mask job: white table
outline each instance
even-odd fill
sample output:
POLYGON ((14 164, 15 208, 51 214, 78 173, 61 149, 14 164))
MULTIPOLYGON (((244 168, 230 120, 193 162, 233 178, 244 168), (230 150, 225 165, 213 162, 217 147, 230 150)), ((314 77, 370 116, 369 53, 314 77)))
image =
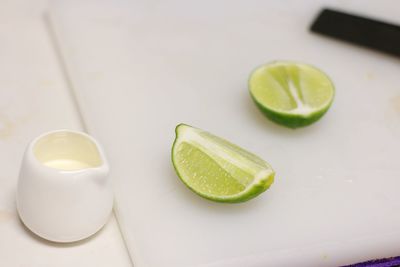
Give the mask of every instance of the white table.
POLYGON ((45 131, 62 128, 82 130, 83 126, 72 97, 44 18, 44 12, 48 1, 40 0, 34 1, 22 0, 20 1, 0 1, 0 138, 0 160, 1 164, 0 181, 0 266, 12 267, 17 266, 41 267, 48 266, 131 266, 116 220, 113 215, 108 224, 97 234, 91 238, 77 243, 69 244, 57 244, 46 241, 34 235, 22 225, 16 213, 15 200, 15 190, 20 162, 26 144, 37 135, 45 131))

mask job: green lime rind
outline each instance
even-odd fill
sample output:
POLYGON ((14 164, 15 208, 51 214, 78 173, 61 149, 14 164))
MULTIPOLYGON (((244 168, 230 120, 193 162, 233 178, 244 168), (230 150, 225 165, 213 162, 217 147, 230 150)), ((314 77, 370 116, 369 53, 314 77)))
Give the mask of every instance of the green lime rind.
POLYGON ((293 129, 310 125, 319 120, 329 109, 332 104, 335 94, 335 89, 332 81, 326 74, 316 67, 307 64, 284 61, 276 61, 259 66, 251 73, 248 82, 249 92, 252 99, 261 112, 270 120, 279 124, 293 129))
POLYGON ((307 126, 312 124, 319 120, 329 109, 332 103, 332 101, 326 106, 322 109, 318 110, 318 112, 311 113, 306 116, 298 115, 289 113, 285 113, 280 111, 276 111, 266 106, 261 103, 250 93, 251 97, 256 105, 259 109, 267 118, 276 123, 290 128, 294 129, 307 126))
MULTIPOLYGON (((175 129, 176 137, 173 144, 171 152, 171 157, 173 166, 179 178, 191 191, 204 198, 212 201, 224 203, 238 203, 247 201, 259 195, 268 189, 274 181, 275 173, 269 165, 269 164, 252 154, 232 144, 227 141, 214 136, 206 132, 202 132, 220 140, 229 147, 233 146, 233 149, 240 149, 239 152, 247 155, 254 156, 257 162, 261 161, 266 167, 259 174, 250 184, 246 186, 244 190, 235 194, 227 195, 217 195, 202 191, 191 183, 188 181, 193 177, 188 177, 182 166, 177 159, 178 148, 182 143, 180 140, 182 134, 181 129, 186 128, 190 128, 197 129, 185 124, 178 124, 175 129)), ((224 144, 224 149, 227 149, 224 144)))

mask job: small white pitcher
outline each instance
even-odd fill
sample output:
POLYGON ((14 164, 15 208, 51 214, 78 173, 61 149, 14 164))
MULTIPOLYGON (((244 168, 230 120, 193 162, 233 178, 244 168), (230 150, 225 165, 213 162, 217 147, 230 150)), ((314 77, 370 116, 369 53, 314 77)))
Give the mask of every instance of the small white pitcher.
POLYGON ((66 130, 58 130, 45 133, 32 141, 26 149, 21 167, 17 190, 17 206, 20 217, 24 224, 34 233, 48 240, 59 242, 71 242, 83 239, 97 232, 107 221, 112 210, 113 202, 113 194, 111 181, 108 176, 109 167, 101 146, 90 136, 81 132, 66 130))

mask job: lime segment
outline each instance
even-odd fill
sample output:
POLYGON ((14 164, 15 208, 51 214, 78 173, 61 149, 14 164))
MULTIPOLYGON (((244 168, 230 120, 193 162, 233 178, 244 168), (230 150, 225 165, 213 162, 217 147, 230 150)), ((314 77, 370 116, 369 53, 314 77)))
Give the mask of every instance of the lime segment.
POLYGON ((250 93, 257 106, 269 119, 285 126, 293 128, 302 127, 311 124, 321 118, 328 110, 333 100, 335 91, 333 84, 326 74, 312 66, 305 64, 291 62, 279 61, 264 65, 256 69, 251 75, 249 81, 249 87, 250 93))
POLYGON ((193 191, 199 195, 208 199, 221 202, 242 202, 250 199, 260 194, 270 187, 274 179, 275 174, 269 164, 257 156, 221 138, 199 129, 183 124, 176 126, 176 138, 172 148, 172 159, 173 165, 180 179, 193 191))

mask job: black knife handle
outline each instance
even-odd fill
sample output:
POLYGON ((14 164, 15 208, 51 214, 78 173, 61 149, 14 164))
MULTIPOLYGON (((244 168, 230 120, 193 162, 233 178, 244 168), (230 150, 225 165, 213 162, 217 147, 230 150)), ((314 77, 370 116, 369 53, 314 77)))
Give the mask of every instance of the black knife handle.
POLYGON ((317 33, 335 38, 356 44, 374 49, 394 55, 400 56, 400 28, 399 26, 375 20, 341 12, 329 9, 323 9, 311 26, 311 31, 317 33))

